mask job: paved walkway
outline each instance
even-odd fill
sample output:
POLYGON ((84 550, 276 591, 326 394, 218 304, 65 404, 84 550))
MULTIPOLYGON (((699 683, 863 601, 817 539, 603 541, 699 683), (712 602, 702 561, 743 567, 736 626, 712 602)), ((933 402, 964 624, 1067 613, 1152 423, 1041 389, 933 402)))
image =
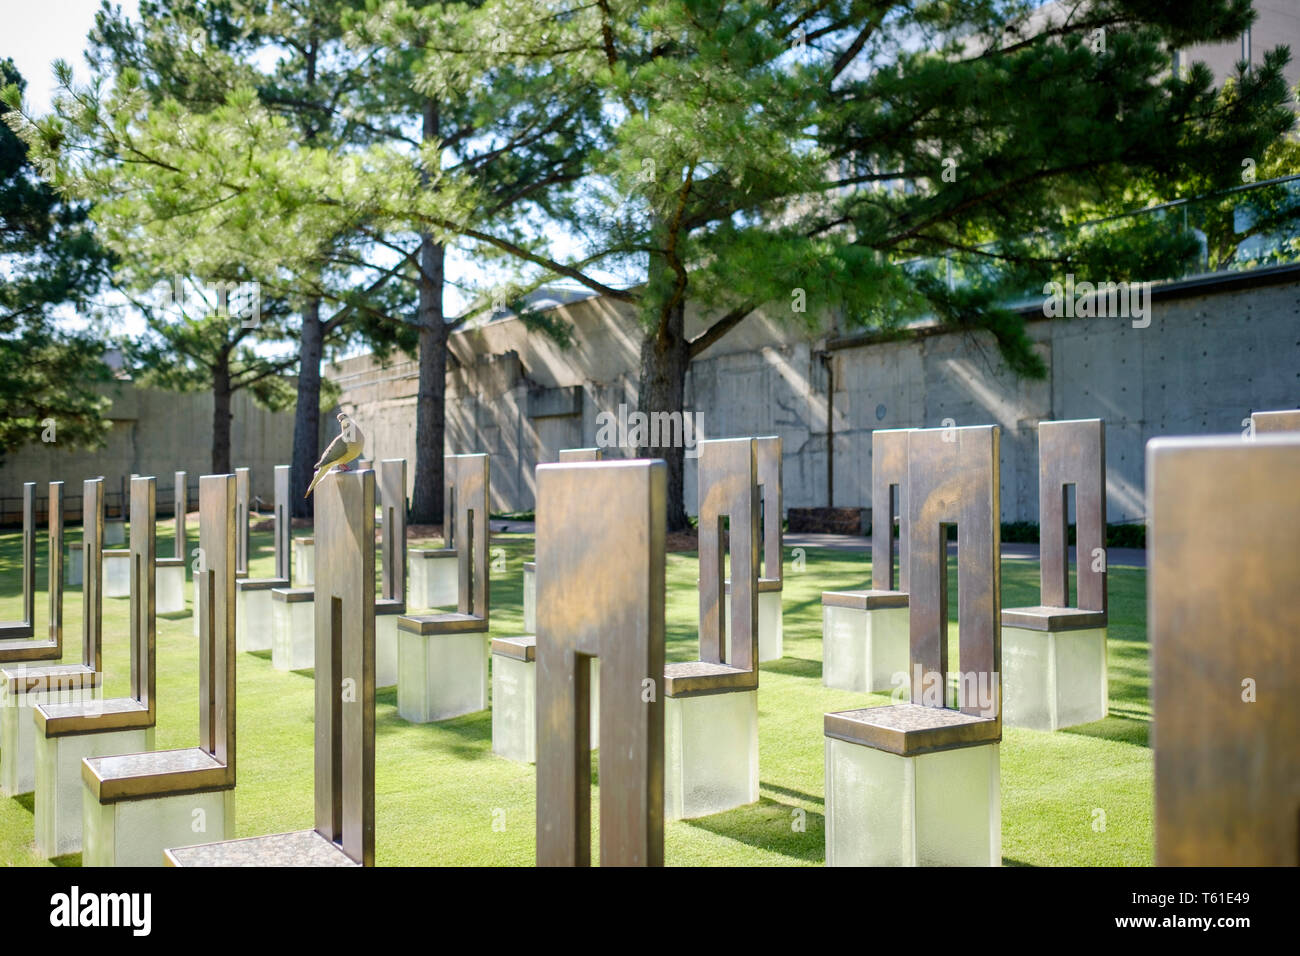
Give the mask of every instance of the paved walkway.
MULTIPOLYGON (((787 533, 783 539, 784 547, 813 547, 841 550, 871 552, 869 539, 862 536, 837 534, 787 533)), ((1107 555, 1110 566, 1146 568, 1145 549, 1123 548, 1110 548, 1107 555)), ((1003 558, 1039 560, 1039 545, 1035 543, 1002 543, 1003 558)), ((1075 548, 1070 546, 1070 562, 1076 561, 1075 548)), ((948 544, 950 553, 955 553, 957 546, 954 541, 948 544)))

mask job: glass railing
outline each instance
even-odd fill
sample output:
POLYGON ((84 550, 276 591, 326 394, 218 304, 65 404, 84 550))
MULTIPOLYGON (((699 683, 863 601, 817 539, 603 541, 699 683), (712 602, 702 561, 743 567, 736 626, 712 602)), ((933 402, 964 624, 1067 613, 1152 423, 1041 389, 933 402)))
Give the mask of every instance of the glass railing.
POLYGON ((1092 271, 1091 281, 1161 282, 1300 263, 1300 174, 1240 186, 1210 195, 1166 203, 1125 214, 1085 223, 1066 231, 1042 233, 979 247, 993 256, 962 253, 908 260, 901 265, 915 276, 927 275, 952 290, 974 286, 997 290, 996 299, 1010 306, 1042 300, 1044 281, 1063 281, 1069 266, 1032 260, 1062 258, 1079 264, 1073 272, 1092 271), (1014 262, 996 257, 1000 254, 1011 256, 1014 262))

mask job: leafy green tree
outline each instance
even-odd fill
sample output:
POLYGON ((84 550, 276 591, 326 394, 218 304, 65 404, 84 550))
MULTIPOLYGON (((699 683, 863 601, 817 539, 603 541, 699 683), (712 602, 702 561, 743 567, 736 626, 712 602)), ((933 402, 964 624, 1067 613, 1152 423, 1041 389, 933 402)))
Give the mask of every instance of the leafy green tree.
MULTIPOLYGON (((1088 271, 1115 281, 1146 278, 1135 270, 1191 255, 1190 237, 1143 226, 1113 230, 1105 242, 1043 243, 1119 199, 1134 180, 1144 177, 1162 192, 1194 179, 1223 186, 1237 179, 1242 157, 1257 156, 1294 124, 1282 75, 1289 51, 1276 49, 1221 96, 1204 65, 1171 76, 1171 50, 1236 38, 1254 18, 1248 0, 1104 0, 1059 5, 1054 21, 1034 20, 1036 4, 1017 0, 613 0, 533 5, 491 0, 481 14, 506 39, 469 56, 540 64, 516 90, 522 110, 546 103, 556 85, 602 102, 574 202, 558 208, 550 233, 583 238, 577 253, 563 255, 542 229, 526 248, 494 232, 476 236, 486 246, 513 252, 540 274, 569 277, 637 308, 643 325, 639 404, 645 412, 681 412, 690 362, 756 311, 814 326, 833 314, 846 326, 901 332, 912 318, 928 313, 946 328, 990 335, 1011 368, 1024 375, 1044 374, 1018 316, 999 305, 1007 283, 1088 271), (954 285, 913 261, 924 257, 956 258, 976 281, 954 285), (687 302, 709 318, 695 335, 687 332, 687 302)), ((670 527, 685 526, 681 448, 645 446, 670 464, 670 527)))
MULTIPOLYGON (((87 222, 87 205, 67 201, 39 177, 25 145, 4 123, 0 123, 0 458, 27 443, 44 440, 98 447, 108 426, 102 414, 110 402, 94 386, 110 380, 110 371, 102 360, 105 343, 92 328, 77 333, 57 321, 60 307, 85 314, 109 277, 112 256, 99 245, 87 222)), ((0 61, 0 87, 10 86, 20 94, 26 83, 11 60, 0 61)), ((0 118, 9 109, 0 104, 0 118)))

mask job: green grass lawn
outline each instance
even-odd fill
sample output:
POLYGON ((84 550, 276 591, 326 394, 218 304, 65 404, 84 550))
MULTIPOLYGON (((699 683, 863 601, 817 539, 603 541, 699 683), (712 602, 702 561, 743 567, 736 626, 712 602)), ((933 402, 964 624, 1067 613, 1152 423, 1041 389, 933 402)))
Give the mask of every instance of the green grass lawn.
MULTIPOLYGON (((1003 861, 1009 865, 1150 865, 1153 833, 1148 653, 1145 631, 1145 571, 1113 567, 1110 580, 1110 718, 1054 734, 1007 728, 1001 748, 1003 861)), ((820 865, 824 860, 824 742, 822 722, 824 712, 889 702, 888 695, 858 695, 821 686, 821 591, 864 586, 869 573, 864 555, 807 548, 805 568, 787 571, 784 599, 784 659, 762 665, 759 705, 761 802, 700 820, 666 825, 665 861, 679 865, 820 865)), ((376 859, 380 865, 531 865, 534 860, 534 769, 492 755, 490 711, 430 725, 409 725, 397 716, 395 689, 379 693, 377 710, 376 859)), ((268 653, 239 655, 237 835, 248 836, 312 827, 313 687, 311 673, 277 673, 268 653)), ((158 749, 197 745, 198 660, 188 612, 158 618, 158 749)), ((667 658, 685 661, 697 657, 697 562, 693 553, 668 556, 667 658)), ((532 536, 502 535, 491 542, 505 550, 505 566, 492 574, 492 634, 522 633, 522 562, 533 557, 532 536)), ((0 862, 21 865, 44 865, 34 850, 31 795, 0 801, 0 862)), ((126 694, 128 599, 104 599, 106 694, 126 694)), ((0 620, 20 617, 20 534, 0 534, 0 620)), ((1038 604, 1038 566, 1033 561, 1006 559, 1003 568, 1003 606, 1038 604)), ((80 645, 81 593, 70 589, 65 604, 66 659, 74 660, 80 645)), ((273 566, 270 533, 253 535, 252 576, 270 576, 273 566)), ((46 624, 44 534, 39 537, 37 632, 46 624)), ((159 526, 158 554, 172 554, 170 522, 159 526)))

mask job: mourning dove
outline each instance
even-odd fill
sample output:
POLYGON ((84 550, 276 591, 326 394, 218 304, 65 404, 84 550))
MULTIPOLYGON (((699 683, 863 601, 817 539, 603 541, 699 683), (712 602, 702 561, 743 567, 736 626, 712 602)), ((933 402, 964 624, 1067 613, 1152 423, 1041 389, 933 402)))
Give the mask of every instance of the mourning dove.
POLYGON ((347 471, 347 463, 355 459, 363 452, 364 435, 356 424, 345 413, 341 412, 336 416, 342 430, 327 447, 317 464, 314 476, 304 497, 310 496, 314 488, 324 476, 336 467, 342 471, 347 471))

